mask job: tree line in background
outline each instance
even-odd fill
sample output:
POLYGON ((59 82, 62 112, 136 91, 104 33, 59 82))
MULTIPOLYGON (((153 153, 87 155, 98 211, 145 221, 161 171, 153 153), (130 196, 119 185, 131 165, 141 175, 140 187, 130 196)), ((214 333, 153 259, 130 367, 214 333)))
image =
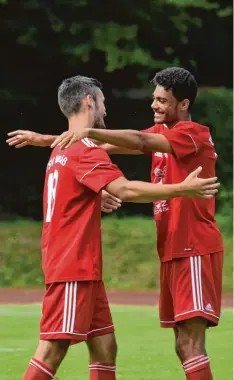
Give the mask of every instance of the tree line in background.
MULTIPOLYGON (((14 129, 32 129, 43 133, 60 134, 66 127, 66 122, 58 109, 56 95, 57 88, 63 78, 78 74, 93 76, 103 82, 107 102, 108 118, 107 123, 110 128, 129 128, 142 129, 152 125, 152 114, 149 106, 152 89, 149 83, 156 70, 169 66, 180 65, 189 69, 194 73, 202 89, 194 110, 194 119, 210 126, 219 156, 218 173, 226 193, 232 184, 232 91, 227 89, 232 87, 232 5, 230 1, 184 0, 119 0, 115 3, 107 0, 54 0, 49 2, 45 0, 0 0, 1 80, 0 84, 1 118, 4 133, 14 129)), ((49 154, 49 149, 28 148, 21 151, 16 151, 7 147, 3 142, 1 149, 3 160, 0 212, 1 218, 11 218, 17 215, 41 219, 41 197, 45 167, 49 154)), ((149 179, 149 161, 147 157, 114 158, 129 178, 149 179)), ((138 206, 136 211, 134 205, 125 205, 122 212, 151 214, 151 206, 147 205, 138 206)))

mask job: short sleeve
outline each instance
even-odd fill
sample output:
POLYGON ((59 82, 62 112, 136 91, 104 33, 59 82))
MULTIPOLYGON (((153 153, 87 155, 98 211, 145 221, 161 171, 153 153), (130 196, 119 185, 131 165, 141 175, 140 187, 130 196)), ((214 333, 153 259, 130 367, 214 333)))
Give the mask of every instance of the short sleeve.
POLYGON ((77 165, 76 172, 76 177, 78 182, 92 190, 97 193, 104 188, 107 184, 120 177, 124 176, 117 166, 112 163, 108 155, 102 148, 95 147, 91 147, 85 149, 77 165))
POLYGON ((156 130, 157 126, 155 125, 146 129, 141 130, 142 133, 157 133, 156 130))
POLYGON ((192 155, 196 155, 201 148, 202 142, 200 138, 198 129, 196 127, 184 124, 181 124, 172 129, 165 129, 162 133, 167 139, 171 146, 173 153, 177 158, 182 159, 187 156, 192 155))
MULTIPOLYGON (((146 129, 140 131, 143 133, 160 133, 161 129, 160 127, 167 128, 163 125, 155 124, 155 125, 146 129)), ((143 153, 147 156, 152 156, 152 151, 143 151, 143 153)))

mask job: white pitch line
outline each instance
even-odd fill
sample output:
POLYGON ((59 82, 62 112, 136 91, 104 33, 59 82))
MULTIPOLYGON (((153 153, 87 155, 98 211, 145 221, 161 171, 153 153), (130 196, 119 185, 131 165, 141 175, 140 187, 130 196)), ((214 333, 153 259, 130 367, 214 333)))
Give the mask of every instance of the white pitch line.
POLYGON ((25 349, 21 348, 16 348, 4 347, 0 347, 0 352, 12 352, 21 351, 25 351, 25 349))

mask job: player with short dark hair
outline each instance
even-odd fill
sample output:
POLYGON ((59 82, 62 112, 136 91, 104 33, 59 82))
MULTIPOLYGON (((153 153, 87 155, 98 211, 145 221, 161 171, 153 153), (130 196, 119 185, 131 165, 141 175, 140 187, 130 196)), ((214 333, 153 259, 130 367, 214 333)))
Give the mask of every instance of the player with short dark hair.
POLYGON ((196 98, 198 88, 197 83, 193 75, 188 71, 182 68, 175 67, 171 67, 163 70, 157 73, 152 80, 152 83, 156 86, 162 86, 166 90, 170 90, 177 101, 181 101, 185 99, 189 99, 189 110, 190 110, 196 98))
MULTIPOLYGON (((220 315, 222 283, 223 251, 222 238, 214 217, 215 209, 215 199, 206 200, 178 198, 169 200, 162 200, 154 202, 154 215, 157 226, 157 241, 158 251, 161 261, 161 276, 160 317, 161 327, 173 327, 175 332, 176 346, 176 352, 183 365, 187 380, 209 380, 213 379, 205 346, 206 327, 218 325, 220 315)), ((153 81, 155 88, 153 95, 152 109, 154 113, 155 126, 141 132, 133 130, 108 130, 80 129, 77 134, 65 133, 52 144, 64 148, 81 138, 87 137, 107 143, 104 147, 108 153, 125 153, 142 154, 142 152, 152 152, 152 165, 151 178, 153 183, 162 184, 174 183, 181 180, 187 173, 199 165, 203 167, 203 174, 207 177, 215 175, 215 167, 217 156, 208 127, 192 122, 190 111, 197 94, 197 85, 194 77, 190 72, 182 68, 166 68, 155 75, 153 81)))
MULTIPOLYGON (((104 189, 114 196, 129 202, 151 202, 157 199, 168 199, 173 197, 194 196, 209 199, 217 192, 216 178, 204 179, 196 178, 201 171, 201 167, 188 175, 186 179, 176 184, 160 185, 136 181, 128 181, 117 167, 113 165, 107 153, 96 145, 88 138, 83 138, 63 152, 58 146, 53 150, 47 165, 44 188, 43 203, 42 263, 45 278, 46 290, 43 301, 40 329, 40 341, 34 357, 32 358, 24 376, 24 380, 48 380, 54 377, 71 344, 87 341, 90 360, 90 380, 115 380, 116 360, 117 349, 113 323, 102 277, 101 222, 101 190, 104 189)), ((106 113, 103 94, 97 81, 84 77, 78 76, 64 80, 58 91, 58 97, 61 110, 68 118, 69 130, 77 134, 80 128, 98 128, 105 125, 104 120, 106 113)))

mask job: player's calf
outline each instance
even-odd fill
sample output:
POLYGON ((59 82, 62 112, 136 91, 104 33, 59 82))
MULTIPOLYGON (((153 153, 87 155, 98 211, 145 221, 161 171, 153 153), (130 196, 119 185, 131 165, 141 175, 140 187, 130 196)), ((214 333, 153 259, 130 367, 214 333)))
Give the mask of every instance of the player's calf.
POLYGON ((175 350, 176 354, 181 362, 182 364, 183 362, 183 360, 180 354, 178 343, 178 328, 174 328, 175 342, 175 350))
POLYGON ((48 380, 53 378, 59 366, 66 355, 70 342, 69 340, 55 340, 49 341, 45 340, 41 340, 36 351, 35 356, 31 359, 28 367, 24 375, 23 380, 48 380))
POLYGON ((205 347, 205 334, 207 326, 207 322, 205 319, 198 317, 189 319, 178 324, 178 333, 176 345, 178 351, 183 363, 183 368, 185 372, 187 380, 211 380, 213 379, 209 363, 209 359, 206 352, 205 347))
POLYGON ((117 345, 114 333, 101 336, 94 337, 88 341, 87 340, 87 345, 89 350, 90 360, 89 368, 90 372, 90 380, 116 380, 116 367, 115 365, 117 353, 117 345))

